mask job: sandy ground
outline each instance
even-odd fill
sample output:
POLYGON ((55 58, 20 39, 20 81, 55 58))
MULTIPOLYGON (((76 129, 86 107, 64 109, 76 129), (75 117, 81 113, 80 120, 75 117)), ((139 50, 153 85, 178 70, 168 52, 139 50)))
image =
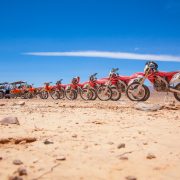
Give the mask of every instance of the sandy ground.
MULTIPOLYGON (((103 102, 97 101, 93 102, 60 100, 58 101, 33 99, 35 100, 0 100, 0 120, 5 117, 12 116, 18 117, 20 125, 7 125, 9 126, 0 125, 0 139, 14 138, 8 142, 0 143, 0 180, 5 180, 12 176, 16 176, 18 167, 24 167, 27 171, 27 176, 21 176, 22 179, 33 179, 58 180, 69 179, 74 180, 78 179, 85 180, 104 180, 119 180, 127 179, 128 175, 140 180, 180 180, 180 103, 176 101, 175 106, 165 105, 163 109, 153 112, 146 112, 134 109, 134 103, 124 98, 117 102, 103 102), (23 138, 37 138, 35 142, 28 143, 25 141, 18 143, 14 140, 23 138), (23 164, 17 165, 12 164, 14 160, 21 160, 23 164), (16 105, 15 102, 25 101, 25 105, 16 105), (151 159, 146 158, 149 153, 155 157, 151 159), (47 139, 51 144, 44 144, 47 139)), ((164 98, 157 96, 150 99, 148 102, 153 103, 165 104, 164 98)), ((170 96, 169 102, 173 99, 170 96)))

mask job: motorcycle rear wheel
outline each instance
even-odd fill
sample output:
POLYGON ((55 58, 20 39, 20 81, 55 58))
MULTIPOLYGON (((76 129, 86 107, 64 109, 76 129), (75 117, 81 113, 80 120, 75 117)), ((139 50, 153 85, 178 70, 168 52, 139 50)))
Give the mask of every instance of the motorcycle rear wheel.
MULTIPOLYGON (((179 101, 180 101, 180 93, 176 93, 175 91, 174 95, 175 99, 179 101)), ((180 83, 176 85, 175 88, 175 89, 180 91, 180 83)))

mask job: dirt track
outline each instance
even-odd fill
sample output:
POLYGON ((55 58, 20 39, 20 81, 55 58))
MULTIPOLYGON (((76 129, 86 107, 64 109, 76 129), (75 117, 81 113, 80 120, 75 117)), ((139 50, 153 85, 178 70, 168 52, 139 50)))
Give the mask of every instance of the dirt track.
MULTIPOLYGON (((22 176, 23 179, 45 179, 49 180, 66 179, 118 179, 116 180, 124 179, 128 176, 133 176, 140 180, 179 180, 180 176, 179 172, 180 168, 180 103, 176 102, 175 106, 165 105, 163 109, 153 112, 145 112, 134 109, 134 104, 126 99, 118 102, 102 102, 98 101, 92 102, 86 102, 78 100, 73 102, 65 100, 64 101, 42 100, 26 100, 24 105, 20 105, 13 103, 23 100, 0 100, 0 119, 9 116, 14 116, 19 118, 20 125, 7 125, 9 126, 0 125, 0 130, 1 134, 0 141, 0 169, 0 179, 7 179, 11 176, 15 176, 19 173, 16 172, 19 167, 25 167, 27 171, 27 176, 22 176), (14 165, 12 161, 18 159, 24 163, 20 165, 14 165), (27 138, 35 138, 32 142, 26 141, 27 138), (148 159, 146 155, 151 154, 148 159), (3 144, 2 140, 6 140, 3 144)), ((149 102, 153 103, 157 102, 157 98, 151 98, 149 102)))

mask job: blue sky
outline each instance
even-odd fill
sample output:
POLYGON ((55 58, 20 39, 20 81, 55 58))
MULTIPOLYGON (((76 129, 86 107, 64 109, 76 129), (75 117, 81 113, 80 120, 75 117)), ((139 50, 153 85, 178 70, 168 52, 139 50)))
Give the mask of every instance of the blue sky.
MULTIPOLYGON (((93 51, 123 52, 140 54, 165 55, 169 55, 180 58, 180 0, 85 0, 5 0, 0 0, 0 81, 8 81, 25 80, 39 85, 46 81, 54 81, 63 78, 65 83, 69 82, 73 76, 81 75, 82 81, 86 80, 89 75, 95 72, 99 72, 98 77, 106 76, 112 67, 119 67, 119 73, 125 75, 129 75, 137 71, 143 71, 145 60, 131 59, 118 59, 91 57, 38 56, 34 56, 23 54, 27 52, 50 52, 93 51)), ((158 61, 160 70, 167 71, 180 70, 180 62, 173 62, 170 58, 170 62, 158 61)))

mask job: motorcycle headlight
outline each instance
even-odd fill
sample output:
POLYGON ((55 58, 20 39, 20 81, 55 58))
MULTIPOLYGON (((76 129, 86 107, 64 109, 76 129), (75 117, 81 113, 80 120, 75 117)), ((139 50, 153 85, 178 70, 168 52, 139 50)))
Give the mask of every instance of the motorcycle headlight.
POLYGON ((66 85, 66 90, 70 89, 71 88, 69 84, 67 87, 66 85))
POLYGON ((89 86, 90 85, 86 84, 85 83, 84 88, 88 88, 89 86))
POLYGON ((148 71, 149 67, 147 64, 144 69, 144 73, 146 73, 148 71))

